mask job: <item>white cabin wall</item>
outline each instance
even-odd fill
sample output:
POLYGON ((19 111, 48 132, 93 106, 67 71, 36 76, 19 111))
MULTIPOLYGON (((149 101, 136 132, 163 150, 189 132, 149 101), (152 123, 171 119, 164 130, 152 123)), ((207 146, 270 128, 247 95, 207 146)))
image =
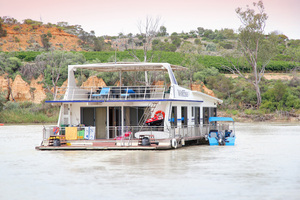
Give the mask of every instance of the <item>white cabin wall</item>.
POLYGON ((71 109, 72 107, 71 112, 72 110, 71 117, 71 125, 75 125, 73 126, 77 125, 76 126, 80 124, 81 118, 80 113, 80 109, 83 105, 84 107, 84 104, 70 104, 72 105, 71 109))

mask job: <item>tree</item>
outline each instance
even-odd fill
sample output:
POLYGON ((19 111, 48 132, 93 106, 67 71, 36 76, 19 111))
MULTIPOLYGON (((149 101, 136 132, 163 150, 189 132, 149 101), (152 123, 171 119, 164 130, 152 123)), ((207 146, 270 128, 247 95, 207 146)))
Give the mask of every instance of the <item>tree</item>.
POLYGON ((168 36, 167 29, 165 26, 160 26, 159 31, 157 35, 158 36, 168 36))
POLYGON ((267 37, 264 35, 264 31, 268 17, 266 13, 262 0, 257 3, 252 3, 255 9, 251 9, 248 5, 245 11, 242 10, 242 8, 237 8, 236 11, 243 25, 239 28, 239 32, 238 43, 239 47, 238 51, 233 54, 229 55, 224 55, 228 60, 231 64, 231 66, 222 66, 224 67, 233 73, 236 74, 245 79, 254 86, 256 92, 257 100, 257 107, 261 106, 261 96, 260 83, 265 71, 266 66, 269 62, 276 54, 276 37, 272 36, 267 37), (239 61, 242 61, 249 65, 252 71, 253 76, 246 77, 240 69, 239 65, 239 61))
POLYGON ((59 51, 50 51, 52 52, 45 53, 38 55, 35 59, 35 63, 38 67, 40 71, 40 72, 44 77, 43 82, 47 88, 52 94, 54 99, 56 98, 57 88, 57 86, 62 84, 61 78, 66 81, 68 72, 67 70, 67 66, 71 64, 82 64, 86 61, 83 55, 79 53, 75 53, 59 51), (53 88, 53 93, 51 90, 51 85, 53 88))
POLYGON ((199 36, 202 36, 204 34, 205 30, 203 27, 198 27, 197 30, 199 36))
POLYGON ((204 66, 197 61, 200 59, 200 55, 198 49, 193 44, 189 43, 184 43, 180 48, 180 50, 179 50, 183 58, 184 58, 181 64, 181 65, 186 67, 189 69, 188 73, 180 73, 183 74, 187 77, 183 78, 186 80, 189 79, 189 86, 191 89, 194 79, 194 74, 198 71, 202 71, 204 68, 204 66))
POLYGON ((9 96, 11 96, 11 98, 14 102, 16 100, 14 99, 10 82, 10 79, 14 77, 13 76, 19 69, 22 65, 22 63, 20 59, 16 57, 15 58, 12 54, 8 54, 1 52, 0 55, 0 74, 4 74, 4 75, 7 80, 8 92, 7 96, 7 100, 9 100, 9 96))
POLYGON ((6 37, 7 35, 7 31, 3 29, 2 24, 2 20, 0 17, 0 39, 2 37, 6 37))
MULTIPOLYGON (((147 55, 148 50, 150 50, 151 45, 152 41, 156 36, 158 27, 160 22, 160 17, 158 17, 155 19, 154 19, 151 17, 147 16, 144 22, 143 21, 139 21, 137 27, 138 25, 138 27, 140 34, 138 34, 138 38, 142 41, 144 56, 143 62, 151 61, 152 59, 153 53, 152 55, 150 59, 151 60, 148 60, 147 55)), ((125 44, 125 49, 128 51, 131 56, 135 58, 135 60, 139 61, 141 60, 137 57, 136 52, 134 49, 130 49, 128 48, 128 44, 125 44)))
POLYGON ((49 41, 52 36, 53 35, 49 35, 52 33, 48 34, 44 34, 40 35, 41 39, 41 41, 45 50, 48 51, 49 51, 49 49, 51 45, 49 41))

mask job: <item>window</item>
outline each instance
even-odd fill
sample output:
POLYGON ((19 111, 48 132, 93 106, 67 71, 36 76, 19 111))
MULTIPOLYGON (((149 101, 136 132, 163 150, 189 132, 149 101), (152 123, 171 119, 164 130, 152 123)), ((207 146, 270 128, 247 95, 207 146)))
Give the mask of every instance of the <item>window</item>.
POLYGON ((171 126, 177 126, 177 106, 173 106, 172 109, 171 116, 171 120, 170 123, 171 121, 171 126))
POLYGON ((181 107, 181 122, 182 126, 187 126, 188 124, 188 112, 187 107, 181 107))
POLYGON ((195 125, 199 125, 200 123, 200 117, 201 119, 200 111, 200 107, 195 107, 195 125))
POLYGON ((209 107, 203 107, 203 124, 209 124, 209 107))

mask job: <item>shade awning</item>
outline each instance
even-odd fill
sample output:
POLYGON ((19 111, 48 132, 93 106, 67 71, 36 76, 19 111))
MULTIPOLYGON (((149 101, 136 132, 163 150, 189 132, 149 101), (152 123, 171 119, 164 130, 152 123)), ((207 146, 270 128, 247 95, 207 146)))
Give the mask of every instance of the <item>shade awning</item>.
MULTIPOLYGON (((127 63, 118 62, 116 63, 100 63, 96 64, 76 65, 72 65, 72 68, 76 70, 77 69, 85 69, 92 70, 100 72, 108 72, 137 71, 167 71, 167 68, 164 67, 164 63, 137 63, 133 62, 131 63, 125 62, 127 63)), ((172 70, 174 71, 183 70, 187 70, 187 68, 185 67, 174 65, 170 65, 172 70)))
POLYGON ((230 121, 234 122, 234 120, 232 118, 228 117, 210 117, 209 120, 209 122, 216 121, 230 121))

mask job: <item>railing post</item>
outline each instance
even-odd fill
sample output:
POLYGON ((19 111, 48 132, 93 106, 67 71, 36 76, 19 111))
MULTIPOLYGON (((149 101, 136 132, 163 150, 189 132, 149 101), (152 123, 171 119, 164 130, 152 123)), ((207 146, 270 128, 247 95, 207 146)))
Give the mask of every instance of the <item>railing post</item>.
POLYGON ((92 94, 92 86, 90 92, 89 100, 91 100, 92 94))

